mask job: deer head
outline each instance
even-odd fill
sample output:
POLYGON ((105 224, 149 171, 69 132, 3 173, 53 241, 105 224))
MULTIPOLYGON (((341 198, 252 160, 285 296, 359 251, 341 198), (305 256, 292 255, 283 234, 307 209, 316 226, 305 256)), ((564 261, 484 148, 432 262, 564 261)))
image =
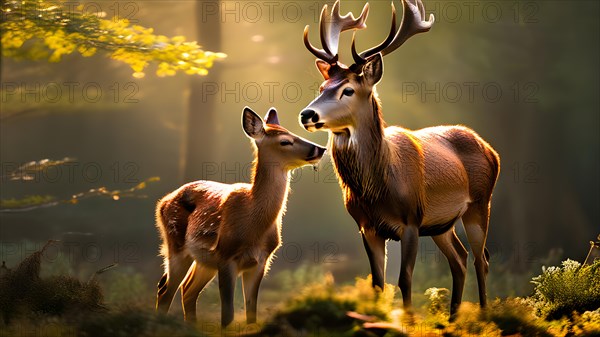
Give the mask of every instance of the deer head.
POLYGON ((326 149, 292 133, 280 125, 275 108, 271 108, 266 115, 264 120, 251 109, 245 106, 242 116, 242 122, 243 128, 247 136, 253 140, 256 147, 259 160, 276 165, 281 165, 282 169, 289 170, 311 164, 316 164, 322 157, 326 149))
POLYGON ((352 41, 352 53, 354 62, 350 67, 338 62, 338 46, 339 36, 344 30, 366 28, 365 24, 369 8, 367 3, 360 17, 356 20, 351 13, 343 17, 339 16, 339 0, 334 5, 331 17, 328 17, 326 4, 323 9, 320 22, 320 32, 323 49, 317 49, 308 40, 308 25, 304 32, 304 42, 308 50, 317 57, 316 66, 323 76, 325 80, 320 88, 320 95, 303 110, 300 115, 300 122, 308 131, 323 130, 330 130, 335 133, 349 132, 364 120, 373 119, 371 108, 375 95, 375 86, 381 79, 383 75, 383 56, 391 53, 398 48, 413 35, 429 31, 434 22, 434 15, 430 15, 429 20, 425 20, 425 10, 421 0, 402 0, 403 10, 403 18, 399 28, 397 29, 395 8, 392 2, 392 20, 390 34, 381 44, 360 53, 356 52, 355 34, 352 41))

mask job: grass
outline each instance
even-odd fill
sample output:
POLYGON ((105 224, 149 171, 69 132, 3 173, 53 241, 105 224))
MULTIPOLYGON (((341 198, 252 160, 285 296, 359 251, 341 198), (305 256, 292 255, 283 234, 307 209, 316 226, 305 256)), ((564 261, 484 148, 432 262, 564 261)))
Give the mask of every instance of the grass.
POLYGON ((209 287, 199 304, 200 323, 195 326, 184 323, 179 315, 156 315, 152 306, 154 291, 142 275, 131 269, 116 268, 100 276, 96 275, 86 281, 62 274, 41 275, 43 247, 10 270, 4 268, 0 277, 0 336, 25 335, 63 336, 68 335, 93 336, 288 336, 324 337, 420 336, 538 336, 542 337, 569 336, 600 336, 600 261, 590 266, 582 266, 576 262, 567 260, 557 267, 544 268, 539 276, 533 278, 534 292, 529 298, 509 297, 491 300, 486 310, 481 310, 478 305, 464 301, 454 321, 448 322, 449 291, 444 288, 430 288, 418 295, 423 299, 423 304, 410 313, 403 311, 400 297, 395 286, 388 284, 382 293, 372 290, 370 277, 356 279, 353 284, 337 284, 331 274, 314 267, 306 266, 274 275, 272 281, 275 286, 262 292, 259 317, 263 320, 258 325, 246 326, 243 322, 243 301, 237 301, 236 322, 226 330, 218 328, 219 311, 217 286, 209 287))

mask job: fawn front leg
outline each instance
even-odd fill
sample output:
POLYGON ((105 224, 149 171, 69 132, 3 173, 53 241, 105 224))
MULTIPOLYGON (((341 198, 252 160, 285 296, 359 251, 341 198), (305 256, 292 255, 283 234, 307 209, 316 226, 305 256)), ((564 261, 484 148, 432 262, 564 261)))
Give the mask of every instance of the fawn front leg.
POLYGON ((227 326, 234 320, 234 294, 237 275, 237 268, 234 262, 228 262, 218 268, 218 273, 219 289, 221 301, 221 324, 223 328, 227 326))
POLYGON ((246 313, 247 324, 251 324, 256 323, 257 317, 257 301, 260 284, 264 275, 265 265, 264 261, 253 268, 246 271, 242 274, 243 289, 244 293, 246 313))

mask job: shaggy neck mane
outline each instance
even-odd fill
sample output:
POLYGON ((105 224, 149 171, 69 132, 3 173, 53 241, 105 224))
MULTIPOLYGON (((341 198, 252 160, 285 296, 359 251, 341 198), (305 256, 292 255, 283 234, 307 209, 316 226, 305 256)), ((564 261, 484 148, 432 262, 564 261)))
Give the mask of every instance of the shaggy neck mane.
POLYGON ((384 137, 385 122, 383 121, 381 105, 375 90, 370 98, 371 103, 369 107, 371 114, 362 114, 368 117, 363 120, 357 121, 356 129, 343 133, 333 134, 332 149, 332 157, 339 180, 346 193, 350 192, 365 201, 374 202, 384 196, 386 192, 386 181, 390 151, 388 144, 384 137))

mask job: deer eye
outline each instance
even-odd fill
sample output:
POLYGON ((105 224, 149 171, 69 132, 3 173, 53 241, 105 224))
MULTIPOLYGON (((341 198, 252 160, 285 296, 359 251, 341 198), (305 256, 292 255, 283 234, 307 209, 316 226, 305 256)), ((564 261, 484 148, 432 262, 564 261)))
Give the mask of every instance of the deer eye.
POLYGON ((291 146, 294 144, 291 141, 287 140, 282 140, 280 143, 281 146, 291 146))
POLYGON ((348 87, 343 90, 343 95, 348 96, 352 96, 354 93, 355 92, 353 88, 348 87))

